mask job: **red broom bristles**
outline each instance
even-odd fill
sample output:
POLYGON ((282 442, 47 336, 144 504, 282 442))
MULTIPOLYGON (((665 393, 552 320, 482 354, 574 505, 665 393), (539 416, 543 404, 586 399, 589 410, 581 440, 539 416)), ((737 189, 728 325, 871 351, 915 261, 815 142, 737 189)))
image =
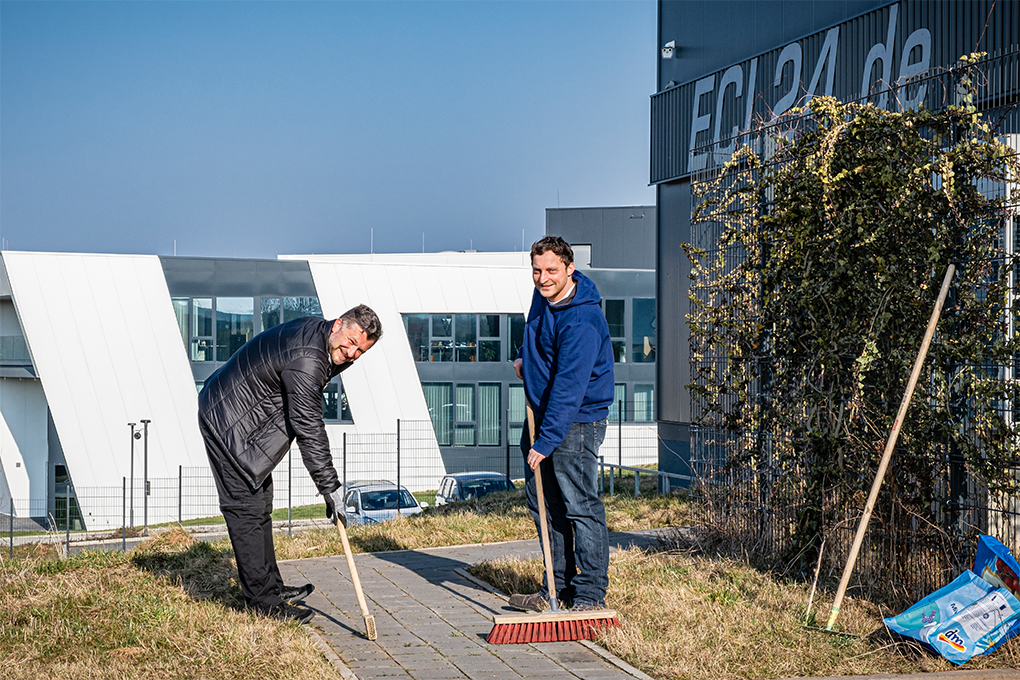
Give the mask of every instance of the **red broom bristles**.
POLYGON ((510 644, 544 642, 571 641, 596 638, 602 629, 621 625, 619 620, 615 617, 558 621, 538 621, 530 623, 518 623, 496 624, 485 639, 489 644, 510 644))

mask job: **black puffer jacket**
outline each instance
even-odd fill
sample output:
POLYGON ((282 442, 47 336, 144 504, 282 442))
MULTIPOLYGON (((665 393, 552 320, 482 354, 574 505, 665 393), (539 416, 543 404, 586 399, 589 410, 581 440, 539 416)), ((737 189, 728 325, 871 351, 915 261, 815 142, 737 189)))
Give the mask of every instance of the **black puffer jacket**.
POLYGON ((334 366, 328 354, 328 338, 333 322, 308 316, 270 328, 248 342, 208 379, 199 395, 199 415, 212 435, 218 438, 219 447, 252 489, 258 488, 286 455, 293 440, 297 440, 303 461, 320 493, 332 492, 341 486, 331 457, 322 414, 321 393, 332 378, 350 365, 334 366))

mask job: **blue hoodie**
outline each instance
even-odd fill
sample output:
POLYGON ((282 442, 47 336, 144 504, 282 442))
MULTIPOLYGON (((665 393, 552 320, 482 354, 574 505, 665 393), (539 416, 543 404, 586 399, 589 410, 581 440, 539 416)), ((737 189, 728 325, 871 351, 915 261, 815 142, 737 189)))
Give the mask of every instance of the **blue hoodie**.
POLYGON ((614 358, 607 321, 599 304, 601 299, 594 282, 576 270, 572 277, 576 287, 572 300, 562 307, 554 307, 535 289, 527 321, 523 346, 520 351, 526 394, 535 411, 539 433, 534 449, 548 457, 562 442, 573 422, 595 422, 606 418, 614 397, 614 358))

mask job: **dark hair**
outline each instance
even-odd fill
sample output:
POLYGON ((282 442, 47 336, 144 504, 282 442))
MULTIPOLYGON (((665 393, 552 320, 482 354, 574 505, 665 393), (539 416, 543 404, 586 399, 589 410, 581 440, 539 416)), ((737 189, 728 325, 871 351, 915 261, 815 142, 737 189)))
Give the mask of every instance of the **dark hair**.
POLYGON ((361 327, 365 332, 368 340, 375 342, 381 337, 383 332, 381 322, 377 314, 370 308, 366 305, 360 304, 345 312, 340 318, 345 323, 352 322, 361 327))
POLYGON ((564 265, 568 266, 574 262, 574 255, 571 247, 565 240, 558 236, 548 235, 538 240, 532 245, 530 255, 533 260, 536 255, 541 255, 547 252, 552 251, 560 258, 564 265))

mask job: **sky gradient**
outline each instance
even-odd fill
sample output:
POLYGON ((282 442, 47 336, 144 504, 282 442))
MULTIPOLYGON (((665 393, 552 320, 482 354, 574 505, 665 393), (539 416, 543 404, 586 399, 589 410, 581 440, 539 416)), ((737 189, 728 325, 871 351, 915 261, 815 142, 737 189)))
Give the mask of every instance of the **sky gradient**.
POLYGON ((63 251, 269 258, 288 253, 422 252, 449 250, 520 250, 544 233, 545 208, 654 204, 654 191, 648 185, 649 96, 654 92, 657 53, 655 0, 584 1, 258 2, 14 2, 0 1, 0 247, 13 250, 63 251))

